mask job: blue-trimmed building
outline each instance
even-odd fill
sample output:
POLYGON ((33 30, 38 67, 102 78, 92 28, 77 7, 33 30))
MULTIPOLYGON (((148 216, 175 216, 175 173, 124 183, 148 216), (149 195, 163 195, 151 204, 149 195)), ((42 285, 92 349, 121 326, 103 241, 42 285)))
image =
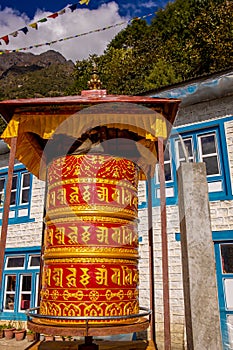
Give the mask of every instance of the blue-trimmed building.
MULTIPOLYGON (((185 348, 185 335, 183 289, 179 224, 177 176, 176 172, 181 162, 185 161, 194 162, 204 162, 206 166, 210 205, 210 210, 213 241, 215 252, 219 306, 223 344, 223 350, 233 348, 233 188, 233 70, 204 77, 155 92, 148 93, 149 97, 180 98, 182 102, 168 142, 165 153, 166 200, 167 206, 167 223, 169 266, 169 276, 171 320, 172 350, 180 350, 185 348)), ((155 273, 154 277, 155 285, 155 294, 157 341, 158 347, 163 349, 163 316, 161 244, 159 199, 160 195, 158 171, 157 170, 151 184, 152 190, 153 218, 155 273)), ((140 271, 142 277, 140 281, 140 292, 141 304, 149 303, 148 289, 149 285, 149 278, 147 266, 149 254, 147 236, 147 193, 142 198, 140 204, 140 222, 139 226, 140 238, 140 271)))
MULTIPOLYGON (((229 71, 199 79, 147 94, 152 97, 168 97, 181 98, 182 102, 166 148, 165 155, 166 197, 167 205, 167 226, 169 250, 169 266, 172 350, 180 350, 185 348, 184 312, 180 242, 179 235, 178 192, 176 171, 182 161, 199 162, 205 162, 207 171, 207 179, 209 188, 210 210, 216 261, 216 271, 221 322, 224 350, 233 347, 233 193, 232 189, 233 169, 233 72, 229 71)), ((0 321, 25 319, 24 309, 38 305, 38 294, 41 242, 44 206, 44 183, 29 174, 22 164, 16 163, 14 174, 11 201, 2 291, 0 298, 0 321)), ((155 286, 156 324, 156 339, 159 349, 163 348, 162 264, 161 255, 160 212, 159 204, 160 192, 157 168, 152 183, 153 222, 155 269, 154 281, 155 286)), ((149 306, 148 238, 147 189, 146 183, 141 182, 139 189, 139 222, 140 243, 139 247, 141 259, 139 263, 140 273, 140 305, 149 306)), ((8 151, 4 143, 0 145, 0 197, 1 201, 0 218, 2 214, 7 173, 8 151)))

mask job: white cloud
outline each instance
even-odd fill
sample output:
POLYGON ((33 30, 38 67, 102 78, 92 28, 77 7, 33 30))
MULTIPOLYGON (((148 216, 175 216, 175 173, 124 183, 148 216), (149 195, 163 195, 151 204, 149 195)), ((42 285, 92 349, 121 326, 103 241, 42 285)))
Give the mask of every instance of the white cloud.
POLYGON ((7 45, 1 40, 0 50, 13 50, 53 41, 88 32, 94 30, 99 29, 123 22, 126 24, 117 27, 101 31, 76 38, 59 42, 52 45, 35 48, 26 51, 20 50, 22 52, 32 52, 35 54, 39 54, 50 49, 58 51, 65 57, 74 61, 87 58, 91 54, 102 54, 107 45, 116 34, 126 26, 127 18, 120 17, 118 5, 114 2, 102 5, 96 10, 82 9, 78 9, 72 12, 68 9, 65 14, 61 15, 54 19, 49 19, 44 23, 38 23, 38 30, 28 27, 28 25, 52 14, 38 9, 33 20, 31 20, 24 14, 19 13, 10 8, 6 8, 0 12, 0 37, 11 33, 26 26, 29 30, 26 35, 20 31, 17 37, 9 36, 9 44, 7 45))
POLYGON ((150 1, 142 2, 140 3, 141 7, 148 8, 148 9, 160 7, 162 6, 159 6, 157 1, 155 2, 156 1, 152 1, 148 0, 150 1))

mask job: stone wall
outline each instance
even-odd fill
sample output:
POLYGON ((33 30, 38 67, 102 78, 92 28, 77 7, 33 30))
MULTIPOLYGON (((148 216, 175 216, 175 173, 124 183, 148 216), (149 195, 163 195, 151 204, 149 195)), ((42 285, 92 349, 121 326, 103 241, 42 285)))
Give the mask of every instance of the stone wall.
POLYGON ((219 118, 232 115, 233 113, 233 96, 229 95, 221 98, 211 99, 213 100, 206 101, 192 105, 184 106, 182 108, 182 103, 178 112, 175 123, 175 127, 181 126, 185 124, 190 124, 197 123, 202 121, 211 120, 215 118, 219 118))
MULTIPOLYGON (((168 239, 169 261, 170 300, 172 349, 177 350, 183 349, 184 337, 184 317, 183 294, 181 266, 181 251, 180 242, 176 241, 175 237, 175 233, 179 232, 179 225, 178 206, 167 206, 167 229, 168 239)), ((159 349, 163 349, 163 298, 162 275, 161 231, 160 228, 161 223, 160 216, 160 208, 158 207, 153 208, 153 221, 154 243, 154 281, 155 289, 156 339, 159 349)), ((149 260, 148 237, 148 222, 147 209, 138 211, 140 220, 139 225, 139 232, 142 237, 142 241, 139 245, 139 251, 140 259, 139 263, 140 281, 140 305, 148 307, 150 306, 149 281, 149 260)))

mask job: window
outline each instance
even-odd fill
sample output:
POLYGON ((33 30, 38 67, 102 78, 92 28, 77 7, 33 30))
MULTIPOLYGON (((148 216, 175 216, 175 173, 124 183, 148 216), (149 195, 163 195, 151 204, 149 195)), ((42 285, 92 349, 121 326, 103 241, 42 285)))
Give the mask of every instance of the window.
POLYGON ((6 275, 5 278, 5 292, 4 309, 7 310, 14 310, 15 299, 16 285, 16 275, 6 275))
POLYGON ((40 248, 27 248, 27 251, 22 251, 20 255, 15 247, 10 249, 6 249, 5 265, 3 275, 3 294, 1 303, 3 307, 1 315, 1 319, 16 319, 26 319, 25 310, 38 305, 38 289, 39 281, 40 259, 40 248))
POLYGON ((36 255, 34 256, 30 255, 29 259, 28 268, 39 268, 40 266, 40 255, 36 255))
POLYGON ((3 207, 4 199, 4 191, 5 183, 5 179, 6 178, 2 177, 0 179, 0 208, 3 207))
POLYGON ((186 139, 180 138, 182 139, 176 140, 176 156, 179 164, 186 161, 186 158, 188 158, 189 162, 193 162, 194 161, 193 148, 193 142, 192 138, 184 138, 186 139))
POLYGON ((221 252, 221 254, 222 260, 221 258, 222 264, 222 270, 224 274, 229 274, 227 273, 233 274, 233 244, 229 244, 229 243, 227 244, 221 244, 220 248, 221 252))
MULTIPOLYGON (((164 168, 166 187, 166 197, 169 198, 174 197, 174 179, 173 168, 172 159, 171 146, 170 142, 168 142, 165 149, 164 154, 164 168)), ((155 198, 158 200, 160 197, 160 190, 159 169, 159 164, 157 164, 156 167, 154 182, 152 188, 154 188, 155 198)), ((152 205, 153 203, 155 201, 152 201, 152 205)))
POLYGON ((198 137, 200 154, 200 160, 206 164, 206 167, 207 175, 219 175, 220 173, 219 156, 219 152, 216 137, 216 132, 212 133, 201 136, 198 137))
MULTIPOLYGON (((166 187, 166 200, 167 204, 176 204, 178 196, 177 177, 176 172, 182 162, 188 161, 191 162, 204 162, 206 166, 207 180, 210 200, 232 199, 232 194, 228 158, 224 125, 224 120, 217 121, 195 125, 196 129, 191 126, 181 128, 173 132, 169 140, 164 153, 164 164, 166 187)), ((160 192, 160 188, 158 172, 158 164, 156 167, 155 176, 152 182, 152 203, 154 206, 159 205, 160 192)))
POLYGON ((24 266, 24 262, 25 258, 23 255, 22 257, 18 256, 19 257, 7 257, 6 260, 6 269, 17 268, 23 268, 24 266))
POLYGON ((233 346, 233 295, 232 291, 233 289, 233 231, 229 230, 230 231, 217 231, 213 232, 213 236, 215 252, 216 263, 217 281, 218 289, 219 305, 221 326, 223 346, 224 349, 231 349, 233 346))
POLYGON ((22 311, 27 309, 30 308, 31 300, 31 295, 32 285, 31 287, 32 280, 32 276, 30 275, 21 275, 20 278, 20 286, 19 307, 19 311, 22 311))
MULTIPOLYGON (((208 184, 209 193, 216 193, 221 196, 223 193, 225 186, 225 177, 223 164, 223 160, 220 139, 221 139, 219 129, 216 129, 211 132, 206 132, 204 133, 199 131, 195 133, 190 137, 185 138, 185 135, 182 135, 183 140, 184 144, 188 145, 187 151, 188 155, 190 161, 203 162, 205 163, 206 167, 207 178, 208 184)), ((177 162, 177 166, 179 166, 180 161, 178 158, 177 162)), ((212 195, 209 199, 214 198, 212 195)))
POLYGON ((28 204, 29 202, 30 196, 30 173, 26 172, 28 173, 22 173, 21 178, 21 185, 20 200, 20 204, 28 204))
MULTIPOLYGON (((14 223, 19 223, 24 222, 31 221, 30 216, 31 189, 32 185, 32 175, 21 165, 15 166, 12 182, 12 187, 10 201, 9 224, 14 223)), ((0 220, 2 219, 3 207, 5 195, 7 179, 7 169, 6 169, 0 173, 0 220)))

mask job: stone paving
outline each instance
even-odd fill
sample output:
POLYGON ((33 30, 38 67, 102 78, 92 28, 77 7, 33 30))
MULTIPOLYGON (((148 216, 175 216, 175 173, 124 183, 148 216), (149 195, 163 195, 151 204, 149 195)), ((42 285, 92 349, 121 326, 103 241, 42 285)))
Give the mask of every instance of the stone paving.
POLYGON ((32 344, 32 343, 27 340, 28 339, 24 339, 21 341, 17 341, 13 338, 14 339, 9 339, 4 338, 0 339, 0 350, 24 350, 32 344))

